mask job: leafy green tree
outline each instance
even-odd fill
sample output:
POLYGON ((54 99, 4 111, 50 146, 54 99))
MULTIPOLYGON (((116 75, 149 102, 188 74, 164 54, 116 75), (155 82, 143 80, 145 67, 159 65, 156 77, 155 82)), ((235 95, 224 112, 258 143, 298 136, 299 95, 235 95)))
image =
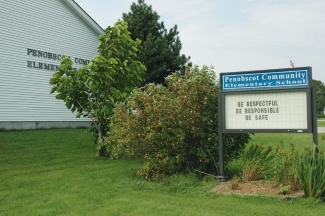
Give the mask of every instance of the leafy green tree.
POLYGON ((324 111, 325 103, 325 87, 323 82, 319 80, 314 80, 313 78, 312 82, 312 86, 316 88, 316 104, 317 112, 322 112, 324 111))
MULTIPOLYGON (((212 68, 204 66, 201 70, 196 67, 189 70, 186 74, 185 78, 176 73, 172 74, 166 78, 166 86, 150 84, 142 88, 136 88, 130 95, 125 102, 120 103, 116 106, 110 127, 110 131, 104 142, 111 158, 130 157, 136 157, 145 158, 146 162, 142 169, 138 170, 138 175, 146 179, 154 179, 158 178, 162 175, 170 175, 190 170, 194 168, 201 171, 216 175, 216 169, 213 157, 218 162, 218 120, 217 99, 219 90, 218 85, 215 81, 215 73, 212 68)), ((224 159, 225 163, 238 156, 241 149, 243 149, 249 138, 249 134, 225 134, 224 139, 224 150, 225 154, 224 159)))
POLYGON ((125 99, 135 86, 142 84, 142 76, 145 70, 145 66, 138 60, 138 52, 141 41, 139 39, 133 40, 127 28, 127 23, 122 21, 117 21, 113 27, 107 27, 103 35, 99 36, 99 44, 98 49, 99 55, 93 58, 89 64, 77 70, 73 69, 72 65, 73 63, 69 57, 63 57, 60 64, 59 71, 53 74, 50 83, 52 86, 51 93, 57 93, 56 98, 65 102, 66 107, 73 112, 77 111, 77 117, 83 116, 91 119, 98 132, 98 138, 97 142, 99 149, 97 155, 101 155, 101 150, 103 134, 106 130, 105 127, 109 125, 109 117, 113 114, 113 109, 116 103, 125 99))
POLYGON ((164 83, 164 79, 170 74, 176 71, 180 71, 184 73, 184 64, 191 58, 180 54, 182 46, 180 39, 178 35, 177 25, 176 25, 168 31, 165 27, 163 22, 159 22, 159 15, 151 8, 153 7, 147 5, 144 0, 138 0, 138 4, 132 2, 131 8, 131 12, 127 13, 123 13, 123 20, 128 22, 128 28, 133 39, 138 38, 142 41, 140 57, 141 61, 146 67, 147 71, 143 78, 144 80, 144 84, 153 82, 159 84, 164 83))

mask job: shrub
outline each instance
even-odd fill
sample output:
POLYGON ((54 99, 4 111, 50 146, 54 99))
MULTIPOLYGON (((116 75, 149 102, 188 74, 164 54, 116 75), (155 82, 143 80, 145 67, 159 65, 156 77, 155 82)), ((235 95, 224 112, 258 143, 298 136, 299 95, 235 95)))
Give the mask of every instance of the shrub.
MULTIPOLYGON (((215 72, 210 68, 204 66, 201 70, 197 67, 193 68, 187 73, 185 78, 176 73, 171 75, 166 78, 166 87, 159 85, 150 84, 142 88, 135 89, 125 102, 117 105, 111 120, 110 131, 108 137, 104 143, 111 158, 130 157, 140 157, 146 160, 144 167, 137 171, 139 175, 147 179, 153 179, 158 178, 162 175, 170 175, 188 170, 193 168, 216 175, 216 168, 212 156, 216 157, 217 162, 218 150, 218 121, 217 98, 219 89, 215 77, 215 72)), ((249 134, 225 134, 224 141, 225 163, 238 156, 240 151, 249 140, 249 134)))
MULTIPOLYGON (((275 167, 273 176, 273 180, 277 182, 282 185, 290 186, 290 190, 296 190, 301 189, 301 184, 299 178, 297 174, 297 152, 295 148, 294 144, 290 143, 290 151, 286 152, 283 147, 283 143, 281 141, 281 144, 277 146, 275 154, 274 163, 273 163, 275 167)), ((280 188, 281 190, 281 185, 280 188)))
POLYGON ((322 113, 318 113, 317 116, 317 118, 325 118, 325 115, 322 113))
POLYGON ((305 196, 310 197, 320 198, 320 199, 324 200, 325 196, 325 156, 324 151, 319 151, 319 153, 315 147, 313 150, 305 149, 306 151, 301 153, 298 157, 298 161, 297 172, 302 184, 304 190, 305 196))
POLYGON ((242 152, 240 156, 240 161, 241 159, 243 163, 242 176, 243 180, 249 181, 253 181, 257 180, 264 179, 270 174, 272 169, 271 170, 272 161, 274 157, 275 156, 271 154, 273 148, 269 147, 265 149, 262 144, 260 145, 252 145, 242 152))

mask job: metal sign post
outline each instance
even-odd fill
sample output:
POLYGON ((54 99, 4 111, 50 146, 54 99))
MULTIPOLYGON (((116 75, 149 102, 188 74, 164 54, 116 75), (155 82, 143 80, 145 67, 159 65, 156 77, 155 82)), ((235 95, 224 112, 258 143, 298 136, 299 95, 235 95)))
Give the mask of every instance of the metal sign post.
POLYGON ((218 129, 219 149, 219 181, 223 181, 224 179, 224 163, 223 158, 224 154, 223 149, 223 141, 222 124, 223 126, 222 119, 222 95, 219 91, 218 98, 218 129))
POLYGON ((313 125, 312 123, 313 131, 313 142, 315 145, 317 153, 318 151, 318 136, 317 119, 317 115, 316 98, 316 89, 314 88, 312 88, 312 93, 313 109, 312 111, 313 115, 313 125))

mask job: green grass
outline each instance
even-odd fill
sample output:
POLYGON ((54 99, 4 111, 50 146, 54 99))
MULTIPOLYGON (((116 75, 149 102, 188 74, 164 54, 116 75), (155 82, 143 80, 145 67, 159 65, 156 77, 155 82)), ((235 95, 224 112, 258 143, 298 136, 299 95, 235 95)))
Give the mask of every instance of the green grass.
POLYGON ((325 127, 325 119, 317 119, 322 121, 317 121, 317 126, 320 127, 325 127))
MULTIPOLYGON (((275 148, 282 143, 283 143, 284 149, 289 151, 290 147, 290 143, 294 144, 294 145, 297 150, 301 150, 304 148, 312 148, 314 147, 313 140, 313 135, 310 133, 301 133, 303 134, 295 133, 279 133, 275 134, 271 133, 258 133, 251 136, 251 141, 250 139, 249 144, 261 144, 261 143, 265 146, 271 146, 275 148)), ((325 147, 325 140, 324 138, 325 134, 323 133, 319 133, 318 136, 318 145, 320 148, 325 147)))
MULTIPOLYGON (((281 198, 261 196, 225 196, 209 192, 215 183, 207 178, 202 182, 191 174, 166 178, 159 182, 149 182, 136 177, 133 168, 138 168, 142 166, 141 161, 121 160, 114 161, 95 157, 96 150, 93 144, 91 135, 86 133, 84 129, 60 129, 53 130, 0 132, 0 215, 322 215, 325 210, 325 204, 314 199, 297 199, 286 201, 281 198)), ((281 139, 277 135, 268 136, 262 135, 253 137, 253 141, 266 143, 265 138, 269 141, 274 139, 275 144, 281 139)), ((291 137, 281 138, 283 140, 302 140, 304 139, 291 137)))

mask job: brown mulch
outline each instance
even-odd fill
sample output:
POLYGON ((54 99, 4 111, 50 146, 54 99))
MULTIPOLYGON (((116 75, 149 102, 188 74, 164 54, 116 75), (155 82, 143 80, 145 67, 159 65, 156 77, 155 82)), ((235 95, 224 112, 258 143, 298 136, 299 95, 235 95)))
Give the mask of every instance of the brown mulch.
POLYGON ((240 195, 258 195, 275 196, 282 197, 286 199, 290 198, 294 198, 303 197, 304 195, 304 191, 302 190, 291 191, 290 190, 288 194, 281 194, 280 191, 280 186, 268 181, 261 181, 241 182, 231 181, 228 181, 224 182, 220 182, 216 187, 211 190, 211 192, 214 192, 225 195, 229 195, 233 194, 240 195))

